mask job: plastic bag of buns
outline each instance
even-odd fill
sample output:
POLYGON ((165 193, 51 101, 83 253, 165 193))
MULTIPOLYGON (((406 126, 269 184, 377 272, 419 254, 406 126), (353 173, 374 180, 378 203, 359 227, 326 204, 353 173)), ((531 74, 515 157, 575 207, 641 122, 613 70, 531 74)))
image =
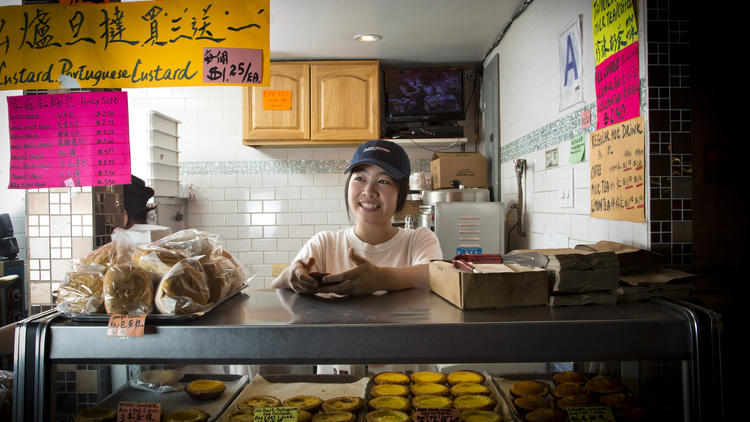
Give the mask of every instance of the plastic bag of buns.
POLYGON ((62 282, 59 287, 57 301, 57 307, 59 311, 63 313, 86 314, 100 313, 104 311, 104 301, 103 292, 104 274, 107 268, 106 266, 98 264, 92 262, 85 266, 79 266, 77 270, 66 273, 62 282))
POLYGON ((245 274, 242 268, 232 256, 229 252, 219 246, 213 250, 212 254, 201 259, 201 265, 206 275, 208 285, 210 293, 209 304, 218 301, 243 284, 245 280, 245 274))
POLYGON ((163 277, 156 288, 154 302, 157 310, 163 314, 176 315, 183 315, 198 312, 209 303, 211 293, 207 282, 207 278, 199 260, 201 256, 185 258, 174 265, 163 277))
POLYGON ((157 283, 177 262, 188 257, 181 251, 177 249, 171 249, 149 244, 135 248, 132 257, 134 264, 152 275, 157 283))
POLYGON ((201 256, 205 257, 210 256, 214 249, 221 246, 218 235, 208 233, 194 229, 186 229, 174 233, 151 243, 150 247, 163 248, 174 251, 178 251, 187 257, 201 256))
POLYGON ((108 314, 131 314, 150 313, 153 307, 154 295, 153 283, 149 274, 144 270, 134 265, 130 261, 110 266, 105 273, 103 283, 103 292, 105 309, 108 314))

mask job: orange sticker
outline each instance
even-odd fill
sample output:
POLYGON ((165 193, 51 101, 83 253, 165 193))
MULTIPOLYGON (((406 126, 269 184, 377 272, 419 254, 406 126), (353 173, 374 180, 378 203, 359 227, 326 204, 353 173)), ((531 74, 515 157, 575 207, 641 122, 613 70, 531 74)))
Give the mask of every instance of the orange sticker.
POLYGON ((117 414, 117 422, 150 422, 148 421, 159 422, 161 419, 161 403, 135 402, 119 402, 117 414))
POLYGON ((112 314, 109 320, 107 330, 107 337, 142 337, 144 334, 145 322, 146 314, 127 315, 123 314, 112 314))
POLYGON ((263 110, 291 110, 292 106, 292 90, 263 90, 263 110))

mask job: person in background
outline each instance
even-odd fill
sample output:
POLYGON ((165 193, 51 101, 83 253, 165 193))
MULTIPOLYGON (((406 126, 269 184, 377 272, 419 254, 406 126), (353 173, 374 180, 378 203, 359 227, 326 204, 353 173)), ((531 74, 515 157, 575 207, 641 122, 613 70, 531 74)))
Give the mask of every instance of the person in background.
POLYGON ((124 204, 123 203, 124 213, 123 229, 130 229, 136 224, 146 224, 148 212, 157 208, 156 204, 150 205, 147 203, 155 194, 154 190, 150 187, 146 187, 143 180, 131 174, 131 183, 123 186, 124 204))
POLYGON ((403 148, 392 142, 384 140, 373 140, 360 145, 355 151, 351 163, 345 171, 350 173, 344 186, 347 214, 357 220, 354 226, 340 231, 319 232, 305 244, 293 261, 272 283, 271 287, 289 289, 301 294, 334 293, 342 295, 366 295, 379 291, 392 291, 415 287, 427 287, 429 279, 428 264, 430 260, 443 258, 437 237, 428 228, 402 229, 392 225, 392 217, 403 208, 406 200, 410 170, 409 158, 403 148), (314 277, 315 273, 330 273, 319 280, 314 277))

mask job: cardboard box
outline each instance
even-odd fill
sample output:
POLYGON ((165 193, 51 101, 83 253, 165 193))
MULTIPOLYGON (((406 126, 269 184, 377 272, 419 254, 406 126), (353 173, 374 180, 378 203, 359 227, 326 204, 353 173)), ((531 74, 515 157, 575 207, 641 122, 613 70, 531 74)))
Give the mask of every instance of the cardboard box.
POLYGON ((466 272, 453 267, 452 262, 436 260, 429 263, 429 280, 431 290, 459 308, 466 309, 498 308, 524 306, 547 305, 549 300, 548 285, 548 271, 541 268, 526 267, 510 264, 474 264, 478 270, 487 271, 495 269, 503 272, 488 272, 480 274, 466 272))
POLYGON ((430 163, 430 174, 433 189, 452 188, 451 181, 458 180, 464 187, 487 187, 487 160, 481 153, 465 153, 435 152, 430 163))

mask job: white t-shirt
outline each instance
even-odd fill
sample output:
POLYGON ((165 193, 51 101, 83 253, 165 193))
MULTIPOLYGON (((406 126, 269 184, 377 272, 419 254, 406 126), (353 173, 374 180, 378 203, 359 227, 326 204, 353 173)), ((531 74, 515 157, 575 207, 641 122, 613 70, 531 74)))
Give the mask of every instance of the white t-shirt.
POLYGON ((442 259, 442 252, 436 235, 424 226, 416 229, 399 229, 396 235, 382 244, 372 245, 361 240, 355 235, 354 226, 343 230, 333 232, 329 231, 317 233, 305 244, 295 258, 295 262, 301 259, 306 263, 309 257, 315 257, 315 262, 311 269, 312 272, 324 272, 335 274, 354 268, 355 264, 348 258, 348 249, 352 247, 356 254, 363 257, 378 266, 401 267, 428 263, 433 259, 442 259))

